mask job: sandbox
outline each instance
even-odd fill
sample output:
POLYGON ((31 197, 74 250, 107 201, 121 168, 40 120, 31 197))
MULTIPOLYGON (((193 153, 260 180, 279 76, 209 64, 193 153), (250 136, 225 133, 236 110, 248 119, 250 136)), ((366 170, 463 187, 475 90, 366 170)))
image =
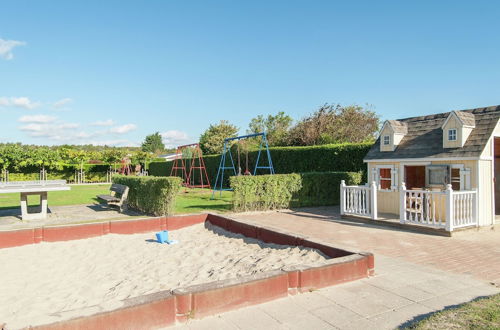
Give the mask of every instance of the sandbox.
MULTIPOLYGON (((85 225, 32 229, 33 241, 37 231, 39 241, 66 241, 55 243, 24 246, 0 250, 0 264, 8 265, 6 272, 0 274, 0 324, 6 321, 9 328, 22 328, 30 325, 42 329, 79 329, 96 327, 117 328, 153 328, 204 316, 243 306, 262 302, 326 286, 366 277, 373 272, 373 256, 368 253, 353 253, 298 236, 252 225, 225 217, 210 214, 185 217, 160 218, 85 225), (176 228, 170 235, 181 243, 175 245, 165 245, 154 242, 154 230, 176 228), (111 230, 100 234, 96 228, 107 228, 111 230), (126 233, 131 235, 105 234, 114 232, 126 233), (83 240, 72 239, 101 236, 83 240), (132 234, 145 231, 149 234, 132 234)), ((16 235, 25 239, 24 243, 30 244, 27 233, 17 232, 0 232, 0 242, 10 242, 10 246, 14 245, 16 235)))

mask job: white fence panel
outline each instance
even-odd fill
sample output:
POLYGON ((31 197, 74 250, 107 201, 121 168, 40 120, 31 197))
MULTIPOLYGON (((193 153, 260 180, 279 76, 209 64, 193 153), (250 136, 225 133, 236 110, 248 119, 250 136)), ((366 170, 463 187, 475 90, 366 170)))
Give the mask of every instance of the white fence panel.
POLYGON ((477 225, 476 206, 477 191, 452 191, 453 209, 453 228, 457 228, 469 226, 477 225))
POLYGON ((451 185, 447 185, 446 190, 442 191, 414 190, 407 190, 404 183, 403 183, 400 189, 400 201, 401 205, 400 210, 400 215, 401 223, 408 223, 437 228, 444 228, 448 231, 452 231, 457 228, 477 225, 477 191, 453 191, 451 185))
POLYGON ((402 211, 401 218, 401 223, 409 223, 432 227, 444 228, 446 224, 446 196, 444 192, 429 191, 421 190, 410 190, 402 189, 402 198, 401 202, 403 203, 401 210, 402 211))
POLYGON ((374 183, 372 186, 346 186, 344 181, 342 181, 340 189, 341 197, 341 214, 361 216, 367 216, 373 219, 377 219, 376 196, 376 188, 374 183))

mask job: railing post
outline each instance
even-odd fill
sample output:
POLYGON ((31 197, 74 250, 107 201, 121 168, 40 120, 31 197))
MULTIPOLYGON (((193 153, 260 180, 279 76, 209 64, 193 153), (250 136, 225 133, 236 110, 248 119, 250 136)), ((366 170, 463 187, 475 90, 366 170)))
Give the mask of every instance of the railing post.
POLYGON ((405 182, 403 182, 401 183, 400 192, 400 217, 400 223, 405 224, 406 222, 406 187, 405 182))
POLYGON ((377 220, 378 216, 377 199, 377 185, 375 181, 372 181, 370 189, 370 193, 371 211, 371 217, 373 220, 377 220))
POLYGON ((477 206, 478 200, 478 189, 477 188, 473 189, 474 193, 473 194, 472 213, 474 222, 477 228, 479 226, 478 215, 478 210, 477 206))
POLYGON ((447 184, 445 192, 446 196, 446 228, 445 226, 446 231, 452 232, 453 230, 454 211, 453 198, 453 190, 451 184, 447 184))
POLYGON ((343 215, 345 214, 345 189, 346 183, 345 185, 345 180, 341 180, 340 189, 340 214, 343 215))

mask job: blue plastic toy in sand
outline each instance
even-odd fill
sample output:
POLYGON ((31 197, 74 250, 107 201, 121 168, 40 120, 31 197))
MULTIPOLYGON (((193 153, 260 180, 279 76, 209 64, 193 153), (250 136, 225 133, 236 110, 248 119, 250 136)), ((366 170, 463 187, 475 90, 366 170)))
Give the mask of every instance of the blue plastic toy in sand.
POLYGON ((167 230, 166 230, 156 233, 156 237, 158 242, 162 244, 165 243, 169 244, 170 245, 176 244, 179 242, 176 240, 169 240, 169 235, 167 230))
POLYGON ((169 243, 169 237, 168 232, 169 231, 166 230, 156 233, 156 237, 158 242, 163 244, 164 243, 169 243))

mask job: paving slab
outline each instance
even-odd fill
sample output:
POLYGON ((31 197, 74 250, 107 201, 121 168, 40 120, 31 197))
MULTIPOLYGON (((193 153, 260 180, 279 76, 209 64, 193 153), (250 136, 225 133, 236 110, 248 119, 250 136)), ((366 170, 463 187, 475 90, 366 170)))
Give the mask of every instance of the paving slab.
POLYGON ((129 210, 121 213, 115 208, 100 204, 90 204, 88 205, 49 206, 49 212, 46 219, 32 220, 21 220, 20 217, 21 214, 20 209, 8 209, 0 210, 0 230, 13 230, 55 225, 66 225, 70 224, 94 222, 109 220, 117 220, 132 219, 145 215, 135 211, 129 210))
MULTIPOLYGON (((484 296, 500 293, 500 232, 491 231, 461 233, 455 237, 442 237, 384 228, 367 224, 355 224, 341 220, 336 207, 306 209, 294 211, 233 215, 238 219, 263 226, 295 233, 333 244, 341 248, 375 252, 375 276, 365 279, 318 290, 219 315, 224 320, 240 329, 274 328, 283 329, 391 329, 420 319, 431 313, 484 296)), ((215 325, 213 319, 192 320, 188 325, 215 325)))
POLYGON ((223 314, 222 317, 225 321, 231 324, 236 326, 240 329, 244 330, 263 329, 288 329, 283 323, 278 321, 268 314, 263 311, 259 306, 252 306, 244 309, 244 314, 239 311, 231 311, 223 314))

